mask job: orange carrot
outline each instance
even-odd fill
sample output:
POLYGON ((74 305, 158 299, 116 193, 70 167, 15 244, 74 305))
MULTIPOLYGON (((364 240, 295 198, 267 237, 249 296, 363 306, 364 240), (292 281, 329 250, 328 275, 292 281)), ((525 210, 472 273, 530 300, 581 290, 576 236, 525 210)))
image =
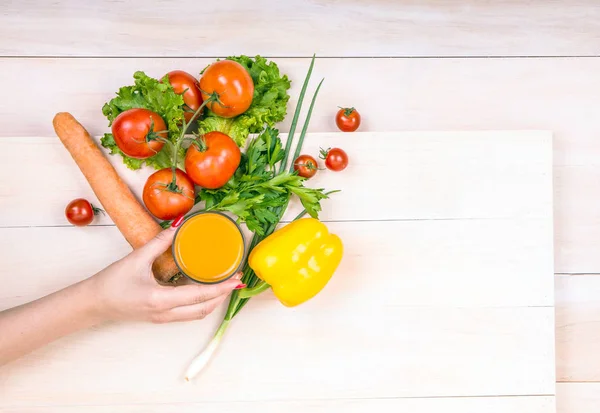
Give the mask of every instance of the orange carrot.
MULTIPOLYGON (((142 246, 158 234, 161 230, 160 226, 137 200, 125 183, 121 180, 116 171, 100 150, 84 127, 69 113, 57 113, 52 121, 56 133, 79 167, 103 207, 125 238, 134 249, 142 246)), ((159 281, 166 282, 179 272, 169 249, 154 262, 153 269, 154 275, 159 281)))

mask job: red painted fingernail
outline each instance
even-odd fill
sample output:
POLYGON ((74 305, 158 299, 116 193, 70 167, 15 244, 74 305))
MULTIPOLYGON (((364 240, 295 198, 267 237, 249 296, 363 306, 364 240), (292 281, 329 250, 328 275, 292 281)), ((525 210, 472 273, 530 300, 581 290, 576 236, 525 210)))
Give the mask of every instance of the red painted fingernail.
POLYGON ((176 228, 176 227, 180 226, 183 221, 185 217, 185 215, 181 215, 174 220, 173 221, 171 225, 172 228, 176 228))
POLYGON ((238 284, 234 289, 239 290, 237 289, 242 289, 246 287, 246 284, 242 283, 238 284))

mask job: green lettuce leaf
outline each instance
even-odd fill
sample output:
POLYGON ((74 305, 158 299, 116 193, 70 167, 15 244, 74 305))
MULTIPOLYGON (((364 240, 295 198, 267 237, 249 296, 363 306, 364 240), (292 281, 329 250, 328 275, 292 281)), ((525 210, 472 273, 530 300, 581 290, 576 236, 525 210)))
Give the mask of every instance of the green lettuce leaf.
MULTIPOLYGON (((134 74, 135 85, 120 88, 116 97, 111 100, 103 106, 102 111, 109 121, 109 127, 120 113, 133 108, 143 108, 151 110, 159 114, 167 124, 170 140, 174 141, 181 134, 182 122, 184 118, 184 101, 182 96, 175 93, 166 76, 160 81, 148 76, 143 72, 139 71, 134 74)), ((125 164, 128 168, 136 170, 145 165, 158 169, 171 167, 172 151, 171 145, 165 145, 157 155, 143 160, 131 158, 122 153, 115 142, 112 134, 105 134, 101 141, 102 146, 110 150, 110 154, 117 154, 121 155, 125 164)), ((181 149, 178 164, 181 168, 183 162, 184 150, 181 149)))
POLYGON ((220 131, 231 137, 239 146, 243 147, 249 133, 259 133, 266 125, 271 127, 285 118, 289 96, 288 91, 291 83, 286 75, 281 75, 278 66, 273 62, 269 62, 261 56, 257 56, 253 59, 247 56, 239 56, 237 57, 230 57, 226 59, 238 62, 247 69, 254 82, 255 87, 252 104, 246 112, 234 118, 227 119, 219 117, 207 109, 204 119, 199 121, 199 133, 203 134, 212 131, 220 131))

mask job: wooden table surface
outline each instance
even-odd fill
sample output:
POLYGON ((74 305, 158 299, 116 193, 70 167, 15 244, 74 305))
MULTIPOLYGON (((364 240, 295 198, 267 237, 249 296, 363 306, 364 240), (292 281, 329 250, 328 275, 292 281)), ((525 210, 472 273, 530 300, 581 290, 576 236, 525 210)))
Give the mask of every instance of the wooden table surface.
MULTIPOLYGON (((53 137, 50 120, 56 111, 71 110, 97 136, 107 129, 99 109, 120 85, 129 84, 134 70, 143 69, 156 77, 173 68, 195 70, 217 57, 235 54, 259 54, 273 58, 292 79, 301 79, 309 57, 314 51, 319 56, 315 77, 326 76, 326 83, 315 110, 311 131, 334 131, 333 115, 336 105, 355 105, 364 117, 364 131, 412 130, 434 130, 541 129, 554 131, 554 177, 557 400, 559 413, 597 412, 600 406, 600 256, 595 245, 600 236, 600 59, 600 4, 593 0, 531 1, 504 0, 489 3, 472 0, 385 1, 369 2, 357 1, 225 1, 209 5, 189 0, 174 7, 167 2, 117 1, 77 2, 1 1, 0 28, 0 73, 4 74, 0 112, 2 148, 14 151, 13 166, 28 149, 26 138, 13 145, 15 137, 53 137)), ((53 226, 65 224, 56 220, 57 204, 39 211, 37 191, 15 195, 14 190, 2 186, 0 227, 53 226), (23 208, 23 200, 32 200, 31 206, 23 208), (21 221, 11 220, 17 211, 21 221)), ((40 151, 32 151, 28 159, 44 161, 40 151)), ((290 94, 298 96, 298 81, 290 94)))

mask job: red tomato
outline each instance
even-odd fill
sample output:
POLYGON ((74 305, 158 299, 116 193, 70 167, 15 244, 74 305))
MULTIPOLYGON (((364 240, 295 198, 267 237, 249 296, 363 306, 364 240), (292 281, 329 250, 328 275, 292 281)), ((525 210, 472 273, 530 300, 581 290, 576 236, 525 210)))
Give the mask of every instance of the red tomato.
POLYGON ((167 139, 167 128, 163 119, 156 113, 146 109, 138 108, 134 108, 121 113, 117 117, 113 122, 112 127, 112 133, 119 149, 129 157, 140 159, 145 159, 157 154, 165 144, 160 138, 167 139))
POLYGON ((192 144, 187 151, 185 161, 185 168, 189 176, 194 183, 204 188, 211 189, 219 188, 229 181, 238 167, 241 159, 241 153, 239 148, 235 142, 228 136, 220 132, 214 131, 206 134, 197 141, 198 145, 192 144))
POLYGON ((175 93, 179 94, 183 93, 183 97, 186 107, 185 118, 186 122, 189 122, 195 111, 199 108, 203 101, 198 82, 195 77, 188 73, 180 70, 176 70, 168 73, 169 81, 175 92, 175 93))
POLYGON ((90 224, 93 220, 94 216, 103 211, 100 209, 93 206, 90 202, 83 198, 79 198, 72 201, 68 204, 65 210, 65 214, 68 221, 72 224, 78 226, 86 226, 90 224))
POLYGON ((167 220, 171 220, 190 211, 194 205, 195 194, 194 185, 186 173, 177 168, 176 173, 176 187, 172 187, 173 172, 171 168, 164 168, 150 175, 143 189, 142 199, 147 209, 155 216, 160 219, 167 220))
POLYGON ((301 155, 295 160, 294 165, 294 170, 298 172, 298 175, 302 177, 309 178, 313 177, 316 173, 318 169, 318 164, 316 160, 312 156, 308 155, 301 155))
POLYGON ((321 148, 321 159, 325 159, 325 164, 327 168, 333 171, 341 171, 347 167, 348 163, 348 157, 345 151, 339 148, 331 148, 325 151, 321 148))
POLYGON ((243 66, 236 62, 228 60, 223 60, 211 64, 203 73, 199 83, 203 100, 206 101, 212 96, 218 97, 218 101, 207 103, 208 108, 217 115, 226 118, 236 117, 246 111, 250 106, 252 102, 254 91, 254 84, 251 77, 248 72, 243 66))
POLYGON ((356 130, 360 125, 361 119, 360 115, 356 109, 352 107, 353 108, 340 108, 336 115, 336 123, 339 129, 344 132, 352 132, 356 130))

